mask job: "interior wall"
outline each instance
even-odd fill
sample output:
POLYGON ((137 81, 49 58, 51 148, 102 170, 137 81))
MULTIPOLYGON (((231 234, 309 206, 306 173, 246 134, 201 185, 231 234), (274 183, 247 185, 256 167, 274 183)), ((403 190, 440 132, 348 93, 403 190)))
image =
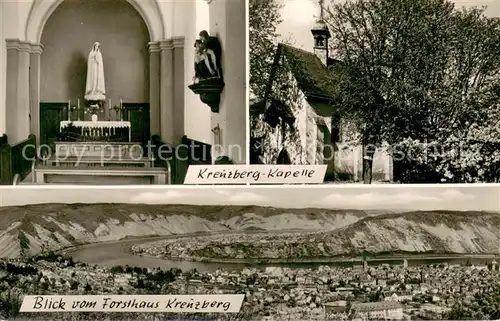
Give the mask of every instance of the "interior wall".
POLYGON ((210 34, 218 37, 221 43, 222 51, 221 63, 224 77, 225 86, 221 95, 221 101, 218 113, 213 113, 211 118, 212 128, 219 126, 220 130, 221 145, 217 156, 227 156, 232 159, 235 164, 244 164, 247 160, 247 136, 246 131, 247 125, 246 107, 247 103, 246 94, 246 4, 245 0, 214 0, 209 3, 210 23, 210 34))
POLYGON ((210 120, 211 116, 211 112, 210 107, 200 101, 199 95, 194 94, 187 86, 193 84, 194 70, 194 43, 197 38, 200 31, 209 29, 209 4, 204 0, 197 0, 193 1, 186 1, 182 3, 182 7, 180 4, 175 8, 183 8, 184 15, 188 17, 184 23, 185 43, 184 54, 185 52, 185 88, 184 92, 185 98, 185 115, 184 119, 185 135, 192 139, 200 141, 205 143, 212 144, 211 124, 210 120))
MULTIPOLYGON (((4 30, 7 26, 7 22, 3 18, 5 13, 7 9, 8 3, 0 0, 0 17, 2 18, 0 21, 0 83, 0 115, 5 115, 5 103, 6 98, 5 94, 6 88, 6 49, 5 34, 4 30)), ((0 117, 0 135, 4 134, 6 129, 5 117, 0 117)))
POLYGON ((6 85, 7 81, 6 76, 7 64, 6 60, 7 56, 5 39, 10 39, 17 38, 19 27, 20 10, 27 5, 22 6, 23 3, 19 3, 12 1, 0 1, 0 35, 1 39, 0 50, 0 120, 0 135, 4 134, 6 130, 6 118, 1 116, 6 114, 5 106, 6 102, 6 85))
POLYGON ((149 102, 149 55, 147 45, 150 39, 147 27, 139 13, 126 0, 66 0, 58 6, 45 25, 41 39, 44 49, 41 59, 41 102, 62 102, 70 100, 75 103, 78 98, 82 103, 85 90, 88 54, 94 42, 98 41, 101 45, 101 51, 103 59, 107 99, 112 99, 112 105, 118 104, 121 98, 125 102, 149 102))

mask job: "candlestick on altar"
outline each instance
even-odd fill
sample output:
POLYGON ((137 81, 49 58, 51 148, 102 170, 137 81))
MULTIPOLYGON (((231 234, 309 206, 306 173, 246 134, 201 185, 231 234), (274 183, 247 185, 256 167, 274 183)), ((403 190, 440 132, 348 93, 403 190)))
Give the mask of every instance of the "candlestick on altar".
POLYGON ((109 101, 108 110, 110 111, 112 107, 112 101, 110 97, 109 101))
POLYGON ((77 118, 79 122, 80 119, 80 101, 81 100, 77 99, 77 111, 76 109, 77 113, 77 118))
POLYGON ((68 103, 68 121, 71 121, 71 100, 69 100, 68 103))
POLYGON ((120 99, 120 111, 119 109, 120 117, 120 121, 123 121, 122 113, 123 105, 123 101, 124 100, 120 99))

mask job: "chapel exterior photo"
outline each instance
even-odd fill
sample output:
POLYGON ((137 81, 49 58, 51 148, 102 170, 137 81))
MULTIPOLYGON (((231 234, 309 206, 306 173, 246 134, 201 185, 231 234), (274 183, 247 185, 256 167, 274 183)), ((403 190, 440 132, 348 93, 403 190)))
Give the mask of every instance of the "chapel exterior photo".
POLYGON ((0 183, 5 184, 182 184, 187 168, 192 164, 246 163, 246 9, 245 0, 200 0, 186 1, 140 0, 27 0, 0 2, 1 29, 0 68, 0 136, 0 183))
MULTIPOLYGON (((254 97, 250 99, 250 163, 259 164, 327 165, 326 181, 361 181, 363 176, 363 146, 356 142, 357 135, 348 123, 336 116, 335 107, 332 103, 334 94, 332 86, 336 79, 332 75, 338 62, 330 57, 328 40, 331 38, 331 34, 321 14, 311 29, 311 50, 300 49, 286 43, 279 43, 274 54, 265 96, 261 98, 254 97)), ((372 175, 374 180, 381 182, 393 182, 392 158, 382 148, 374 151, 372 175)))

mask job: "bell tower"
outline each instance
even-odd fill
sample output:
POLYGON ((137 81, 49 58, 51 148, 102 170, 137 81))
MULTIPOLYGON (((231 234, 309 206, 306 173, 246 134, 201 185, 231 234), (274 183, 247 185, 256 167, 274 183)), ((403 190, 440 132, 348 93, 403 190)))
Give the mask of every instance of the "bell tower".
POLYGON ((329 50, 329 39, 331 38, 331 34, 324 20, 324 0, 319 0, 320 14, 311 31, 314 38, 314 52, 317 57, 326 65, 328 64, 329 50))

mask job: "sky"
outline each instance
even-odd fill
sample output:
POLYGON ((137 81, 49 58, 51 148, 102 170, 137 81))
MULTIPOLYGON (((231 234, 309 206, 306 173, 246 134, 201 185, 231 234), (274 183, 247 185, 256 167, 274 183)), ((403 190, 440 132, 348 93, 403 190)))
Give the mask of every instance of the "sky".
POLYGON ((377 187, 373 186, 340 186, 332 187, 327 185, 309 186, 247 186, 243 187, 201 186, 184 186, 180 185, 167 188, 158 186, 131 187, 88 187, 80 186, 71 188, 56 186, 22 186, 0 188, 0 204, 4 206, 43 203, 125 203, 148 204, 183 204, 206 205, 253 205, 289 208, 308 208, 384 210, 400 211, 413 210, 475 210, 500 211, 500 185, 465 185, 460 187, 443 185, 428 186, 422 185, 414 186, 390 185, 377 187))
MULTIPOLYGON (((284 5, 281 13, 283 22, 278 27, 278 33, 285 38, 291 38, 294 45, 305 50, 312 51, 313 39, 310 30, 319 14, 319 7, 318 0, 276 0, 284 5)), ((489 16, 493 16, 500 17, 500 0, 452 0, 458 7, 462 6, 471 7, 477 6, 478 7, 486 6, 487 8, 485 13, 489 16)), ((325 5, 329 4, 330 0, 325 0, 325 5)), ((342 2, 347 0, 335 0, 335 2, 342 2)))

